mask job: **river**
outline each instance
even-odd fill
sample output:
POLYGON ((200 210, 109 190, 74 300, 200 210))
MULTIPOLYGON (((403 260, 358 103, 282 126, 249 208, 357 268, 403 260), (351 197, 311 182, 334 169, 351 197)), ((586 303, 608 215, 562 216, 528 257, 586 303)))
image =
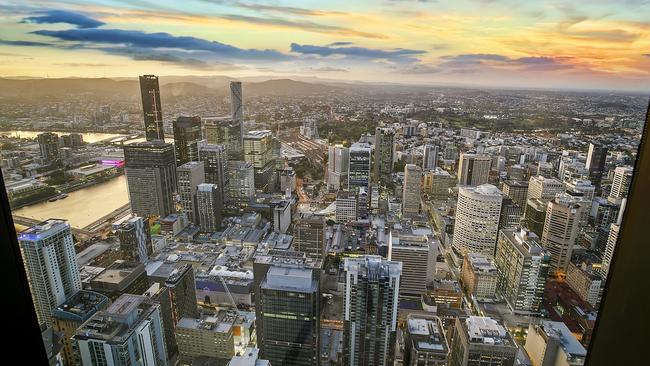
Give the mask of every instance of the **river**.
POLYGON ((108 181, 91 186, 69 193, 67 198, 51 202, 47 201, 40 203, 20 208, 14 211, 14 214, 39 220, 44 220, 50 218, 58 218, 68 220, 71 226, 77 228, 82 228, 90 224, 104 216, 121 207, 129 202, 127 183, 125 175, 121 175, 108 181))
MULTIPOLYGON (((83 136, 84 142, 92 143, 110 138, 114 138, 124 136, 123 134, 100 133, 90 132, 80 132, 83 136)), ((5 135, 13 137, 18 137, 30 139, 36 138, 38 134, 42 133, 46 131, 32 131, 13 130, 9 131, 0 131, 0 135, 5 135)), ((47 131, 48 132, 53 132, 59 135, 59 136, 69 134, 75 132, 53 131, 47 131)))

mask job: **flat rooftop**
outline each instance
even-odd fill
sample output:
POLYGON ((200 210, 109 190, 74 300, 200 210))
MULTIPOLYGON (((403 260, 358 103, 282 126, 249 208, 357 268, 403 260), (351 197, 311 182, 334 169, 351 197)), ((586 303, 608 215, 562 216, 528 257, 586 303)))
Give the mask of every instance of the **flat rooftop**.
POLYGON ((24 230, 19 234, 19 240, 26 240, 30 241, 39 240, 44 236, 63 230, 70 227, 66 220, 60 219, 50 218, 24 230))
POLYGON ((407 319, 407 330, 413 342, 413 346, 422 351, 427 352, 436 352, 447 353, 448 348, 440 322, 435 319, 423 318, 419 318, 414 316, 407 319))
POLYGON ((512 345, 514 344, 512 340, 504 326, 500 324, 495 320, 489 317, 483 317, 471 316, 465 320, 465 325, 470 343, 474 343, 490 345, 512 345))
POLYGON ((313 274, 311 269, 291 266, 271 266, 267 272, 266 279, 262 284, 262 288, 285 290, 293 290, 303 292, 310 292, 315 291, 318 282, 313 279, 313 274))
POLYGON ((542 321, 540 327, 546 333, 548 337, 554 337, 559 339, 562 348, 568 355, 582 357, 586 356, 587 352, 583 346, 576 338, 566 325, 562 322, 552 321, 542 321))
POLYGON ((237 314, 223 310, 214 315, 204 315, 201 319, 188 318, 184 317, 178 321, 177 328, 182 328, 215 333, 228 333, 232 332, 235 323, 237 319, 237 314))

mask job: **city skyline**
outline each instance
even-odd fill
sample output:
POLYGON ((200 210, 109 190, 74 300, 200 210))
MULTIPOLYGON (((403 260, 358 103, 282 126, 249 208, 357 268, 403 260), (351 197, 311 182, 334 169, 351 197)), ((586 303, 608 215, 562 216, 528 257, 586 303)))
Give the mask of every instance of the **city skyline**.
POLYGON ((513 3, 507 0, 447 2, 441 1, 397 1, 319 4, 308 2, 253 3, 240 1, 215 1, 198 0, 180 3, 171 2, 69 1, 56 10, 35 0, 16 5, 0 3, 5 14, 0 20, 3 35, 0 39, 0 74, 8 76, 55 77, 122 77, 135 74, 178 75, 226 75, 239 78, 256 77, 280 78, 285 77, 427 85, 467 85, 499 87, 644 91, 650 78, 650 23, 642 16, 650 10, 650 2, 642 0, 630 0, 614 5, 601 0, 586 4, 573 1, 527 4, 513 3))

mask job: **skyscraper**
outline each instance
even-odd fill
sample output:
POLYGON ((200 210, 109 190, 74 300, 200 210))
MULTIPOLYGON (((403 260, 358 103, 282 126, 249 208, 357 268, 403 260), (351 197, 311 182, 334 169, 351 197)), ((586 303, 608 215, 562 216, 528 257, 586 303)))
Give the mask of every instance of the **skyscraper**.
POLYGON ((493 185, 485 184, 476 187, 459 187, 456 217, 455 225, 452 247, 464 255, 469 252, 482 253, 493 257, 497 238, 503 197, 502 192, 493 185))
POLYGON ((617 243, 620 229, 619 225, 615 223, 611 223, 608 237, 605 250, 603 256, 601 270, 603 274, 603 279, 606 280, 608 275, 609 270, 611 265, 613 256, 617 243))
POLYGON ((217 231, 221 225, 221 213, 223 206, 221 199, 221 193, 216 185, 208 183, 203 183, 198 185, 196 194, 198 223, 201 228, 201 231, 209 233, 217 231))
POLYGON ((203 162, 193 161, 189 162, 177 167, 177 189, 181 211, 187 214, 188 218, 194 223, 198 223, 198 216, 196 210, 197 206, 196 195, 198 185, 204 182, 205 176, 204 166, 203 162))
POLYGON ((217 190, 220 196, 221 202, 224 204, 228 202, 228 158, 225 147, 222 145, 210 144, 200 140, 199 145, 199 161, 204 162, 205 178, 205 183, 213 184, 217 186, 217 190))
POLYGON ((524 229, 500 230, 495 257, 495 261, 498 271, 497 291, 506 301, 511 311, 517 314, 535 314, 539 313, 547 277, 550 257, 542 247, 538 237, 533 233, 524 229))
POLYGON ((508 331, 504 326, 493 319, 488 317, 483 317, 471 316, 465 319, 456 318, 453 330, 452 342, 450 360, 449 366, 483 365, 514 366, 518 349, 517 345, 508 331))
POLYGON ((141 217, 135 216, 120 225, 116 231, 116 235, 120 242, 120 249, 122 253, 122 259, 135 261, 146 262, 153 251, 150 230, 148 222, 141 217))
POLYGON ((182 318, 186 317, 191 318, 199 318, 199 313, 196 294, 196 285, 194 271, 192 265, 187 263, 182 264, 176 263, 165 263, 149 276, 150 280, 165 286, 169 289, 172 306, 172 315, 175 325, 182 318))
POLYGON ((263 324, 258 335, 258 345, 262 357, 270 361, 271 365, 286 366, 294 365, 303 366, 320 365, 320 292, 318 279, 314 277, 311 269, 273 265, 268 270, 265 277, 260 286, 260 303, 255 305, 260 307, 260 317, 255 320, 263 324))
POLYGON ((609 196, 614 200, 621 200, 627 197, 629 190, 633 172, 633 167, 629 166, 624 166, 615 168, 614 177, 612 184, 611 189, 609 196))
POLYGON ((177 167, 190 161, 199 161, 199 149, 198 144, 201 139, 201 118, 197 116, 191 117, 185 117, 181 116, 173 121, 173 129, 176 160, 177 167))
POLYGON ((144 118, 146 141, 160 140, 164 142, 164 132, 160 96, 159 81, 157 76, 151 75, 144 75, 139 77, 142 103, 144 118))
POLYGON ((400 279, 399 295, 403 297, 412 297, 419 298, 427 292, 427 286, 433 282, 436 269, 436 259, 438 252, 438 242, 416 228, 408 227, 410 228, 395 229, 391 230, 388 235, 388 260, 402 263, 402 273, 400 279))
POLYGON ((489 174, 492 160, 489 155, 469 154, 461 154, 460 156, 458 168, 458 179, 459 185, 476 186, 488 183, 489 174))
POLYGON ((315 258, 324 258, 325 254, 325 217, 318 215, 302 215, 294 224, 294 232, 293 230, 294 239, 293 243, 295 250, 303 252, 309 256, 315 258))
POLYGON ((366 143, 354 143, 350 148, 349 153, 348 176, 348 189, 352 191, 359 187, 363 187, 369 190, 370 182, 371 160, 371 146, 366 143))
POLYGON ((176 165, 173 145, 158 141, 149 141, 124 145, 125 171, 127 179, 131 209, 135 215, 145 218, 154 216, 165 217, 174 211, 173 194, 176 190, 176 165))
POLYGON ((553 199, 557 193, 561 193, 565 191, 565 187, 563 183, 556 179, 552 178, 548 178, 541 176, 532 176, 529 181, 527 199, 539 199, 547 201, 553 199))
POLYGON ((578 231, 581 216, 583 208, 578 204, 574 202, 573 198, 565 194, 558 194, 555 198, 548 203, 547 208, 543 232, 541 238, 542 246, 547 250, 551 257, 550 264, 550 274, 555 275, 562 273, 566 273, 567 267, 570 260, 578 231))
POLYGON ((402 266, 400 262, 388 261, 379 256, 368 255, 357 258, 344 258, 345 279, 343 354, 343 364, 350 366, 360 366, 364 365, 385 366, 393 364, 397 324, 398 296, 402 266))
POLYGON ((402 215, 405 217, 413 217, 419 213, 422 172, 418 166, 414 164, 406 164, 404 170, 404 179, 402 199, 402 215))
POLYGON ((160 305, 147 297, 129 294, 125 294, 120 297, 104 311, 98 312, 79 328, 73 338, 80 357, 80 365, 85 366, 105 365, 110 366, 147 365, 168 366, 161 315, 160 305))
POLYGON ((228 199, 229 204, 237 207, 246 206, 255 193, 255 186, 254 167, 252 163, 240 161, 231 161, 228 165, 228 199))
POLYGON ((391 182, 391 176, 393 171, 394 157, 395 131, 391 128, 385 128, 377 127, 375 131, 375 149, 374 180, 380 184, 385 185, 391 182))
POLYGON ((243 107, 242 84, 240 81, 230 81, 231 101, 231 107, 232 119, 237 123, 243 126, 243 107))
POLYGON ((275 142, 271 131, 267 130, 251 131, 244 136, 244 161, 253 164, 255 176, 255 188, 268 192, 272 191, 274 187, 276 160, 274 148, 275 142))
POLYGON ((593 184, 596 188, 596 194, 600 195, 601 191, 601 184, 602 176, 605 170, 605 165, 608 152, 608 148, 599 144, 591 143, 590 142, 589 146, 587 158, 585 166, 589 173, 589 179, 593 184))
POLYGON ((342 145, 329 145, 328 164, 328 169, 327 186, 330 191, 336 191, 347 187, 347 181, 349 158, 349 148, 345 147, 342 145))
POLYGON ((40 156, 44 163, 49 164, 53 163, 59 159, 59 139, 57 133, 48 132, 37 134, 37 138, 39 146, 40 156))
POLYGON ((425 171, 437 168, 438 163, 439 147, 440 146, 428 144, 423 146, 423 155, 422 170, 425 171))
POLYGON ((215 117, 211 118, 204 118, 204 137, 209 144, 219 144, 225 146, 229 160, 235 161, 239 161, 243 160, 244 153, 243 146, 243 124, 229 117, 215 117))
POLYGON ((50 323, 53 309, 81 289, 81 282, 77 262, 73 239, 70 227, 64 220, 48 219, 21 232, 18 236, 23 261, 28 279, 32 299, 37 315, 39 323, 50 323))

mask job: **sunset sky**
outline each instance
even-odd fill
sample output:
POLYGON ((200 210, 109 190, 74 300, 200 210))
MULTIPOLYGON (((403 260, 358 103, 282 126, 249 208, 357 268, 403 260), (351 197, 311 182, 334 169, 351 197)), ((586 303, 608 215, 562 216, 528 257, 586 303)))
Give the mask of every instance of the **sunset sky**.
POLYGON ((439 84, 650 91, 650 0, 529 1, 503 0, 284 1, 166 0, 26 1, 0 1, 0 76, 69 77, 112 77, 144 74, 171 75, 226 75, 236 77, 265 75, 270 77, 309 76, 330 79, 421 84, 439 84))

